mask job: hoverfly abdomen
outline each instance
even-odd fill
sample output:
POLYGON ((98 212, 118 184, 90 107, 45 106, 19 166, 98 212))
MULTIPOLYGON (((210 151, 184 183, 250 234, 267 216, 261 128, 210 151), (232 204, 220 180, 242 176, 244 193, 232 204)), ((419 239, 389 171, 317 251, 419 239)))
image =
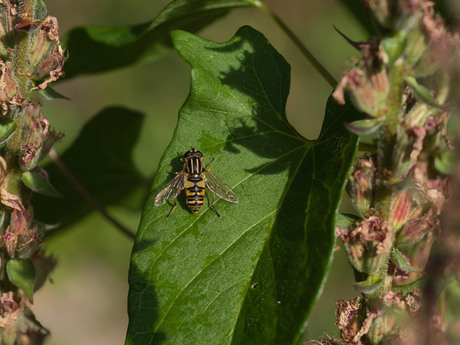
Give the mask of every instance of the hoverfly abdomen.
POLYGON ((184 164, 183 170, 172 180, 159 192, 155 199, 155 205, 158 206, 163 204, 174 195, 174 204, 167 216, 168 218, 176 206, 176 199, 180 192, 185 188, 186 198, 186 203, 191 212, 196 213, 203 206, 205 197, 206 188, 210 189, 213 195, 210 207, 219 218, 220 216, 214 207, 215 195, 216 194, 223 199, 234 203, 238 203, 238 197, 232 189, 212 174, 208 169, 204 168, 203 163, 204 158, 201 152, 192 147, 189 151, 186 152, 181 160, 184 164))
POLYGON ((203 206, 205 197, 205 190, 206 186, 205 181, 202 177, 198 176, 191 176, 187 178, 185 183, 186 203, 190 210, 195 213, 203 206))

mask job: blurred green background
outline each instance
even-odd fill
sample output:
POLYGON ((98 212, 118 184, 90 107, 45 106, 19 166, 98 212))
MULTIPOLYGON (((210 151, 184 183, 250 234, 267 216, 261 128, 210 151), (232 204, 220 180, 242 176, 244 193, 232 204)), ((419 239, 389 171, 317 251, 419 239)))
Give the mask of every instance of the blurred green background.
MULTIPOLYGON (((93 213, 45 242, 47 250, 58 258, 58 265, 52 276, 53 282, 47 284, 36 294, 33 308, 39 321, 51 331, 50 345, 123 344, 127 325, 126 300, 128 291, 127 276, 132 242, 97 214, 93 213)), ((56 130, 66 134, 56 148, 61 154, 72 143, 85 123, 95 114, 107 106, 120 105, 145 113, 145 118, 142 133, 134 152, 134 159, 141 172, 148 178, 153 176, 161 156, 173 133, 179 109, 187 96, 189 88, 189 67, 173 50, 169 56, 153 64, 130 67, 114 72, 63 81, 54 85, 55 89, 72 100, 44 101, 44 114, 56 130)), ((261 11, 254 9, 238 9, 200 33, 203 37, 217 41, 225 41, 231 38, 240 26, 249 25, 262 32, 292 66, 291 89, 287 107, 288 118, 300 133, 310 139, 316 138, 320 129, 326 101, 332 89, 310 65, 284 33, 261 11)), ((334 31, 333 25, 356 41, 368 39, 364 31, 339 1, 266 0, 267 4, 282 18, 337 80, 358 53, 334 31)), ((82 1, 45 0, 49 14, 58 17, 61 36, 74 26, 133 24, 151 20, 169 1, 116 0, 82 1)), ((334 310, 336 301, 354 297, 352 274, 342 249, 337 252, 323 295, 315 308, 307 329, 306 339, 316 339, 326 331, 336 334, 334 310)), ((127 210, 120 207, 113 207, 108 210, 125 225, 135 231, 142 211, 127 210)))

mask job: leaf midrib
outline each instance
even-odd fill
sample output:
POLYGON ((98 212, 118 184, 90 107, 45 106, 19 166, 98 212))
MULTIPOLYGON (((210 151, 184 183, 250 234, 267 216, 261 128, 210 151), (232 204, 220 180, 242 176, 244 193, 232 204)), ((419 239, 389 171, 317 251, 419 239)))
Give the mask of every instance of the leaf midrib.
MULTIPOLYGON (((275 211, 278 213, 283 203, 289 189, 292 183, 295 178, 297 173, 305 158, 310 148, 306 147, 305 153, 299 161, 299 163, 296 168, 294 174, 293 172, 292 177, 287 184, 283 194, 281 197, 277 207, 275 211)), ((230 339, 228 345, 233 341, 232 337, 235 331, 235 327, 237 323, 235 322, 231 332, 229 335, 230 339)), ((241 302, 236 318, 237 321, 241 313, 243 304, 241 302)), ((263 247, 264 249, 271 236, 271 231, 266 238, 263 247)), ((245 290, 245 294, 241 300, 244 301, 249 290, 249 285, 245 290)), ((256 268, 262 256, 259 256, 255 265, 256 268)), ((255 270, 254 270, 252 275, 250 280, 249 278, 249 284, 254 276, 255 270)), ((289 152, 291 153, 302 147, 298 147, 298 148, 289 152)), ((275 271, 274 267, 271 268, 275 271)), ((274 216, 274 221, 276 218, 274 216)), ((276 290, 276 283, 275 288, 276 290)))
POLYGON ((169 314, 169 312, 174 305, 177 300, 187 288, 191 284, 213 263, 217 260, 221 258, 224 253, 231 248, 236 243, 244 237, 250 230, 256 226, 261 222, 271 216, 277 210, 274 210, 249 227, 238 237, 233 241, 223 250, 214 258, 208 263, 193 277, 183 287, 176 296, 166 311, 163 318, 162 318, 153 332, 154 333, 159 329, 165 319, 169 314))

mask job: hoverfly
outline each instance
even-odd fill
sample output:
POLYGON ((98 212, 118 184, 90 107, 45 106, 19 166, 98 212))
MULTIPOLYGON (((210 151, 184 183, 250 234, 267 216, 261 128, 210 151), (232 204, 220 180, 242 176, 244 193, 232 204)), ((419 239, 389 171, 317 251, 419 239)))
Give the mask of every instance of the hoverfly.
POLYGON ((210 206, 219 218, 220 216, 213 205, 215 200, 215 193, 221 198, 230 202, 235 203, 239 201, 238 197, 234 191, 227 185, 211 173, 208 169, 213 160, 209 164, 207 169, 203 165, 204 158, 202 153, 191 146, 191 149, 185 153, 181 161, 184 162, 183 171, 172 173, 178 175, 166 184, 164 188, 159 192, 155 199, 154 204, 157 206, 165 204, 167 200, 174 196, 174 203, 166 218, 170 216, 176 206, 176 198, 184 188, 186 195, 186 203, 191 212, 196 213, 203 206, 204 202, 206 187, 213 193, 212 201, 210 206))

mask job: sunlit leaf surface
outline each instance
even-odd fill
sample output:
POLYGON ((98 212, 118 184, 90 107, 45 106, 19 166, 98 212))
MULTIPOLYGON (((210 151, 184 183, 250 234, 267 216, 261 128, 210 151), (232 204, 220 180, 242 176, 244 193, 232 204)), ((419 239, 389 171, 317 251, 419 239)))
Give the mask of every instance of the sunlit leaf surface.
POLYGON ((174 136, 161 161, 150 197, 145 206, 132 256, 129 277, 130 288, 128 309, 130 320, 126 343, 131 345, 160 344, 295 344, 300 337, 306 319, 318 297, 330 264, 334 240, 335 214, 356 148, 357 139, 345 130, 343 124, 356 119, 353 110, 346 106, 339 106, 330 98, 326 108, 326 117, 320 137, 315 141, 309 141, 299 135, 287 121, 285 112, 290 80, 290 66, 260 33, 249 27, 242 27, 230 42, 214 43, 182 31, 173 32, 173 41, 181 57, 191 65, 192 77, 190 95, 181 110, 174 136), (215 206, 222 217, 218 219, 208 206, 209 200, 198 214, 192 214, 186 207, 183 193, 179 196, 177 209, 166 219, 172 203, 154 207, 154 198, 164 184, 173 177, 166 171, 181 171, 182 165, 178 158, 191 146, 201 149, 208 163, 213 157, 212 172, 235 190, 241 200, 236 204, 217 199, 215 206))

